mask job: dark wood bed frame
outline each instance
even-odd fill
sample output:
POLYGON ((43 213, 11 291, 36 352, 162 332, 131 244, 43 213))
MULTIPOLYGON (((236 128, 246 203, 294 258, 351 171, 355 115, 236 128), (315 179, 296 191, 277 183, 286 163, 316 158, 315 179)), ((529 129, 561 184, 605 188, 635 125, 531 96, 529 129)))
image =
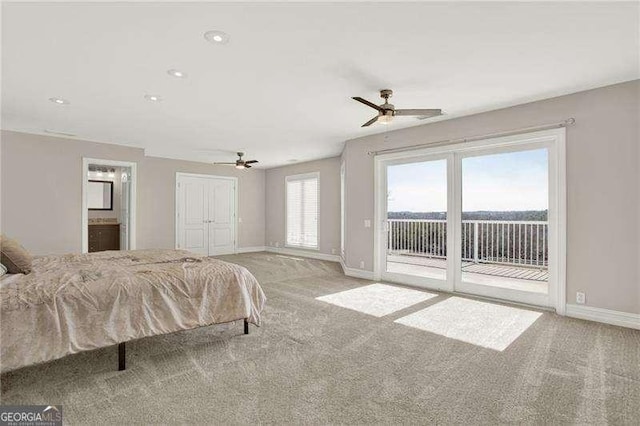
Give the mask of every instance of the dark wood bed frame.
MULTIPOLYGON (((118 343, 118 371, 122 371, 126 369, 126 342, 118 343)), ((248 319, 244 319, 244 334, 247 335, 249 334, 249 324, 248 319)))

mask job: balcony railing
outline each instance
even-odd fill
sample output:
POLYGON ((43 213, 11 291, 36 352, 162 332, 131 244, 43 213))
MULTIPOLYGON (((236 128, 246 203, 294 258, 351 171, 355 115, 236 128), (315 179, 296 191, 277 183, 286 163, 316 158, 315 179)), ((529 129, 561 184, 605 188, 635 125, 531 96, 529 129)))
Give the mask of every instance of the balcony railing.
MULTIPOLYGON (((501 221, 479 220, 462 220, 462 260, 470 262, 530 266, 546 269, 548 265, 548 221, 501 221)), ((389 254, 421 256, 446 259, 447 253, 446 241, 447 229, 446 220, 398 219, 388 219, 387 249, 389 254)))

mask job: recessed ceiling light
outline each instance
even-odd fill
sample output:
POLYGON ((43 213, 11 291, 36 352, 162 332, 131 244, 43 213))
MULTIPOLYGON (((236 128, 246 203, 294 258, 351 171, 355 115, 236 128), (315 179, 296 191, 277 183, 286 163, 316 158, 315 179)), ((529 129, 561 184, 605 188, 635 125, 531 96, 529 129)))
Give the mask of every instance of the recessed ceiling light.
POLYGON ((229 42, 230 36, 226 33, 222 31, 214 30, 210 30, 212 31, 207 31, 204 35, 205 39, 210 42, 214 44, 226 44, 229 42))
POLYGON ((186 73, 176 69, 171 69, 166 72, 170 75, 177 78, 186 78, 187 76, 187 74, 186 73))
POLYGON ((144 96, 146 100, 154 102, 158 102, 162 101, 162 97, 158 95, 150 95, 148 94, 144 96))
POLYGON ((68 100, 60 98, 54 97, 48 99, 50 100, 50 101, 57 104, 62 105, 67 105, 71 103, 68 100))

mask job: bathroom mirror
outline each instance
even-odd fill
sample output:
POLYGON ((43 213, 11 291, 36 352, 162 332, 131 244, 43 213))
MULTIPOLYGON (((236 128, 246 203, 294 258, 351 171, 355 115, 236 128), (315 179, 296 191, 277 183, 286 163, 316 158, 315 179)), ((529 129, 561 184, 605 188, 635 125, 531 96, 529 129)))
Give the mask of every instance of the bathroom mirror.
POLYGON ((113 210, 113 181, 88 180, 87 196, 88 210, 113 210))

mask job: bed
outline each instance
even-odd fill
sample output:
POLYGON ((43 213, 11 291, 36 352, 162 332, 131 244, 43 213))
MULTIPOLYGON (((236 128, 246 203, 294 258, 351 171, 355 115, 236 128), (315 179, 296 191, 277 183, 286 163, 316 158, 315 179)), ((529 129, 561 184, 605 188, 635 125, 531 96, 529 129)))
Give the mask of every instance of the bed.
POLYGON ((250 323, 259 326, 266 298, 256 278, 242 266, 180 250, 134 250, 37 257, 33 260, 31 273, 6 275, 0 278, 0 334, 1 348, 0 363, 2 372, 63 357, 67 355, 118 344, 119 368, 125 368, 125 341, 217 324, 243 320, 246 334, 250 323))

